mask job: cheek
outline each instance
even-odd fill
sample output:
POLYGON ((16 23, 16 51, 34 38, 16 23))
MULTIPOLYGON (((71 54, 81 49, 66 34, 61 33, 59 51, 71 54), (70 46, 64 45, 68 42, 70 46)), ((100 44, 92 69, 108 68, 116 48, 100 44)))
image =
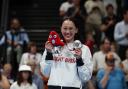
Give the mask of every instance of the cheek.
POLYGON ((29 74, 27 73, 23 73, 22 75, 24 78, 28 78, 29 74))

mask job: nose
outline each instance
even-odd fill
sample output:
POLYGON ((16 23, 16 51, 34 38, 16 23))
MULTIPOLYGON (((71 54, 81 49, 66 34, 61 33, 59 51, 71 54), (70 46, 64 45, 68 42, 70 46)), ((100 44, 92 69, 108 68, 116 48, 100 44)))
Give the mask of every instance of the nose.
POLYGON ((70 31, 68 29, 65 31, 67 35, 68 33, 69 35, 70 31))

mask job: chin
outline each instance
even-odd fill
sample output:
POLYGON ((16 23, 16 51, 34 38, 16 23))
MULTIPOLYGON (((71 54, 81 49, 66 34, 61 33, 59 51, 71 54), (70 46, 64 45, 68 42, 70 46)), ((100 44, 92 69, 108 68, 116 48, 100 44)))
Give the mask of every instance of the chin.
POLYGON ((65 41, 70 42, 72 40, 69 38, 70 39, 66 38, 65 41))

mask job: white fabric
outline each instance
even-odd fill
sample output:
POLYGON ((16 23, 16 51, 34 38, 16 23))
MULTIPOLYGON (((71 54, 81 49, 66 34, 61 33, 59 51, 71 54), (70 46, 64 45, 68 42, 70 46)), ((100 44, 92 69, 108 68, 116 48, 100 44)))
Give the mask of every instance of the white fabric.
POLYGON ((85 2, 84 6, 86 9, 87 13, 90 13, 92 9, 95 5, 94 1, 90 0, 89 0, 85 2))
POLYGON ((73 4, 68 3, 70 2, 65 2, 63 3, 62 3, 60 7, 60 11, 62 11, 67 12, 69 8, 73 6, 73 4))
POLYGON ((37 63, 35 64, 39 64, 41 60, 42 56, 40 53, 33 54, 26 52, 28 53, 25 53, 22 55, 20 65, 23 65, 28 63, 30 61, 28 60, 33 60, 37 63))
POLYGON ((121 45, 128 46, 128 38, 125 36, 127 32, 128 35, 128 23, 127 25, 124 21, 120 21, 122 22, 117 23, 115 27, 114 36, 115 39, 118 44, 121 45))
MULTIPOLYGON (((106 67, 105 58, 106 54, 101 51, 97 51, 99 52, 94 53, 93 58, 93 70, 96 71, 97 71, 101 68, 105 68, 106 67)), ((115 63, 116 67, 119 67, 120 65, 121 60, 117 54, 115 53, 113 53, 115 59, 116 59, 115 63)))
POLYGON ((31 84, 21 84, 20 86, 16 83, 18 82, 14 82, 11 86, 10 89, 37 89, 37 86, 35 84, 29 85, 31 84))
POLYGON ((102 16, 105 16, 106 12, 104 5, 102 1, 95 1, 89 0, 85 2, 84 7, 85 7, 88 14, 91 12, 94 7, 98 7, 100 10, 102 16))
POLYGON ((49 77, 48 85, 60 86, 75 87, 80 88, 80 87, 82 83, 82 82, 86 82, 87 81, 91 78, 93 65, 91 60, 92 60, 91 54, 89 48, 87 46, 83 45, 81 49, 82 49, 82 57, 84 64, 83 66, 77 67, 76 62, 76 58, 73 53, 74 53, 74 52, 70 50, 68 50, 73 48, 73 43, 69 43, 67 48, 66 44, 63 49, 62 47, 62 49, 60 55, 53 55, 54 59, 54 60, 51 61, 45 60, 46 54, 46 49, 43 55, 41 65, 41 69, 42 73, 48 77, 49 77))
POLYGON ((22 65, 19 67, 19 71, 32 71, 30 66, 26 65, 22 65))
POLYGON ((126 59, 122 62, 124 71, 127 72, 127 76, 126 74, 125 78, 127 82, 128 80, 128 59, 126 59))
POLYGON ((38 76, 39 74, 39 66, 42 56, 40 53, 33 54, 26 52, 28 53, 25 53, 22 55, 20 65, 26 65, 30 60, 34 61, 37 65, 36 70, 35 68, 35 72, 38 76))

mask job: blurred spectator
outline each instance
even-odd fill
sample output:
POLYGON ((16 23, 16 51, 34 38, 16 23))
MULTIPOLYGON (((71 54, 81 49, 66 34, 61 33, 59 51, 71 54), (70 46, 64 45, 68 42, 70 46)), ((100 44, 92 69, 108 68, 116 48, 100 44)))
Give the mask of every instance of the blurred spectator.
POLYGON ((20 47, 24 45, 24 43, 28 43, 29 41, 29 39, 27 33, 26 33, 24 28, 22 27, 20 22, 18 18, 14 18, 11 20, 10 27, 9 31, 6 31, 5 35, 3 36, 0 42, 0 46, 1 45, 5 43, 7 43, 7 62, 9 63, 13 61, 12 59, 11 61, 11 58, 14 59, 13 55, 14 57, 14 52, 16 52, 17 63, 21 62, 20 61, 21 56, 22 52, 22 47, 20 47))
POLYGON ((92 79, 88 81, 84 84, 83 83, 83 88, 81 89, 97 89, 94 85, 94 81, 92 79))
MULTIPOLYGON (((93 69, 95 74, 100 68, 105 68, 106 64, 105 62, 105 58, 106 54, 110 52, 111 48, 111 43, 109 39, 107 38, 105 38, 102 42, 101 50, 97 52, 94 53, 93 58, 93 69)), ((114 52, 112 52, 113 56, 115 60, 115 65, 116 67, 120 67, 121 60, 118 55, 114 52)))
POLYGON ((90 33, 91 32, 92 33, 95 40, 95 42, 97 45, 98 47, 100 45, 101 37, 101 30, 100 32, 101 21, 102 17, 101 12, 98 6, 94 6, 91 11, 87 18, 85 26, 86 28, 86 33, 90 33))
POLYGON ((90 13, 92 9, 95 5, 94 1, 92 0, 87 0, 84 5, 84 7, 85 7, 88 14, 90 13))
POLYGON ((125 55, 124 55, 126 50, 128 47, 128 9, 124 9, 123 13, 123 17, 124 19, 120 22, 116 24, 114 33, 114 37, 119 47, 119 49, 118 53, 122 61, 123 60, 125 59, 125 55))
POLYGON ((10 88, 11 89, 37 89, 36 85, 32 82, 32 73, 31 75, 32 70, 31 70, 30 66, 25 65, 21 65, 19 68, 19 71, 17 81, 12 84, 10 88))
POLYGON ((77 21, 79 31, 80 37, 81 42, 82 40, 82 43, 85 42, 85 25, 86 15, 87 17, 86 11, 84 7, 80 5, 80 1, 82 0, 73 0, 73 2, 74 6, 68 9, 66 16, 75 18, 77 21))
POLYGON ((128 48, 126 51, 126 59, 122 62, 123 66, 123 69, 125 74, 125 78, 127 83, 127 88, 128 86, 128 48))
POLYGON ((59 14, 61 17, 65 16, 69 8, 73 6, 72 0, 67 0, 66 2, 62 3, 60 7, 59 14))
POLYGON ((109 4, 106 6, 107 16, 104 17, 102 23, 101 27, 101 31, 104 32, 105 36, 106 37, 110 39, 110 41, 114 41, 114 28, 117 21, 117 18, 115 14, 114 13, 114 8, 112 4, 109 4))
POLYGON ((93 34, 91 33, 87 33, 86 37, 85 46, 86 44, 89 48, 92 54, 93 54, 94 50, 94 43, 93 34))
POLYGON ((4 75, 1 74, 1 70, 0 72, 0 89, 10 89, 10 85, 7 79, 4 75))
POLYGON ((12 75, 12 68, 11 64, 4 64, 3 68, 3 72, 2 73, 8 80, 10 84, 14 83, 16 77, 12 75))
POLYGON ((28 64, 26 63, 30 60, 33 60, 37 63, 35 64, 39 64, 41 59, 42 54, 41 56, 41 54, 37 52, 37 47, 35 42, 30 42, 28 45, 28 52, 27 52, 22 55, 20 65, 28 64))
POLYGON ((39 65, 42 55, 41 54, 37 52, 37 48, 36 43, 32 42, 31 41, 28 45, 28 52, 27 52, 22 55, 20 65, 24 65, 28 63, 28 62, 32 60, 35 61, 36 65, 37 65, 36 68, 35 73, 38 74, 39 74, 39 65))
POLYGON ((116 14, 117 6, 117 0, 102 0, 104 4, 105 7, 109 5, 110 3, 112 5, 114 9, 114 13, 116 14))
POLYGON ((102 17, 103 17, 107 14, 105 14, 106 12, 104 4, 102 0, 94 0, 94 1, 99 8, 101 12, 102 17))
POLYGON ((97 75, 98 87, 100 89, 127 89, 126 86, 125 78, 124 74, 122 70, 116 67, 115 66, 115 60, 114 56, 112 52, 109 52, 106 56, 105 60, 106 66, 107 67, 99 70, 97 75))
POLYGON ((34 62, 36 61, 31 60, 26 64, 31 67, 32 71, 32 77, 33 83, 35 83, 37 87, 37 89, 44 89, 44 85, 43 81, 40 76, 35 73, 35 68, 36 70, 37 64, 34 62))
POLYGON ((105 8, 103 2, 100 0, 90 0, 86 1, 84 6, 86 9, 88 14, 91 13, 92 9, 97 6, 101 12, 102 17, 105 16, 105 11, 106 13, 105 8))
POLYGON ((111 45, 111 51, 117 53, 117 44, 114 42, 112 42, 111 45))

